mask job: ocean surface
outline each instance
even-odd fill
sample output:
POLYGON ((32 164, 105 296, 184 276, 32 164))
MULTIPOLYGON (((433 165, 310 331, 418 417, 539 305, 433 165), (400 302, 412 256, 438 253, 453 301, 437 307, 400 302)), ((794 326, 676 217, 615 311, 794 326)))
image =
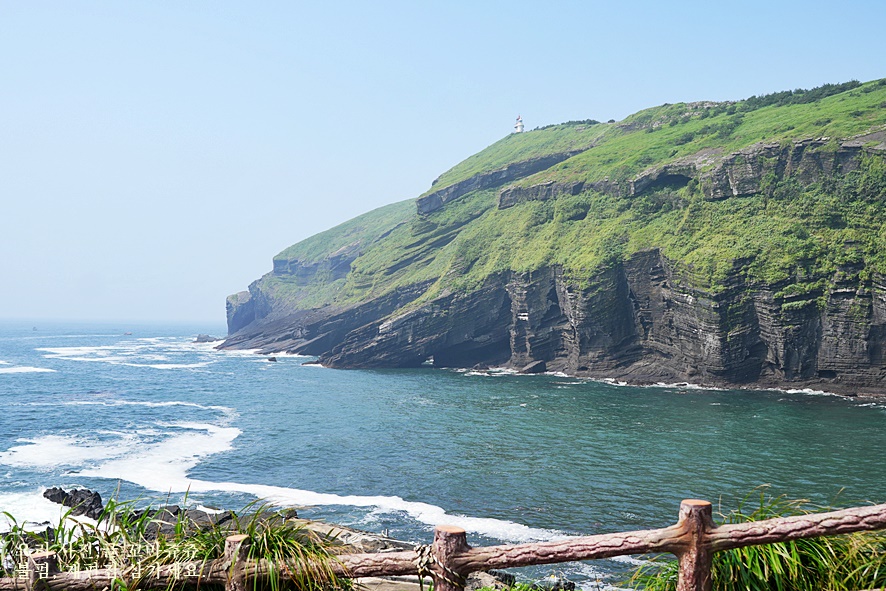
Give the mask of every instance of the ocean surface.
MULTIPOLYGON (((252 352, 218 352, 209 344, 193 343, 197 333, 223 334, 224 326, 154 326, 7 322, 0 325, 0 510, 35 523, 58 521, 60 508, 41 497, 45 487, 87 487, 108 496, 155 505, 170 503, 237 509, 258 498, 279 506, 299 506, 301 516, 353 526, 413 542, 430 543, 435 523, 465 527, 472 545, 558 539, 562 537, 666 526, 675 522, 681 498, 705 498, 726 509, 764 483, 771 493, 842 506, 886 500, 886 403, 808 392, 707 390, 680 386, 632 387, 553 375, 521 376, 501 371, 471 372, 433 369, 342 371, 304 364, 313 358, 280 355, 276 364, 252 352)), ((531 579, 555 571, 589 588, 612 573, 629 567, 633 558, 530 569, 520 575, 531 579)))

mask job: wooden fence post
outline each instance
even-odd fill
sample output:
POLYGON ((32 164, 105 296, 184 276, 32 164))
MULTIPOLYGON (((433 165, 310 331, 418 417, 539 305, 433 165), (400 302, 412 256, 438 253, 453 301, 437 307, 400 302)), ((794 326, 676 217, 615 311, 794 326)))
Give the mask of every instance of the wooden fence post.
POLYGON ((678 554, 679 570, 677 591, 712 591, 712 563, 713 553, 708 535, 709 531, 714 528, 711 503, 706 501, 690 499, 681 501, 679 523, 683 525, 687 538, 687 547, 678 554))
POLYGON ((435 528, 435 534, 432 548, 436 563, 433 570, 434 591, 464 591, 465 577, 455 570, 452 558, 465 551, 470 549, 467 543, 465 530, 456 526, 440 525, 435 528))
POLYGON ((28 575, 26 587, 29 591, 37 591, 48 588, 45 579, 59 572, 58 571, 58 562, 56 553, 48 551, 34 553, 28 556, 28 575))
POLYGON ((244 569, 248 550, 248 536, 243 534, 227 536, 225 541, 224 558, 228 573, 225 587, 226 591, 245 591, 246 586, 245 573, 244 569))

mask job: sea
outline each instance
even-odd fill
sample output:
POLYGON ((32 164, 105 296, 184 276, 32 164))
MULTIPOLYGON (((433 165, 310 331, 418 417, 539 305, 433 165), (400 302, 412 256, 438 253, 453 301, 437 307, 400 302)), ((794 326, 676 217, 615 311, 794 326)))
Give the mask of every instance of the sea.
MULTIPOLYGON (((108 498, 156 506, 167 504, 238 510, 254 502, 297 508, 300 516, 382 533, 413 543, 430 543, 435 524, 464 527, 471 545, 516 543, 667 526, 676 521, 681 499, 708 499, 723 513, 745 499, 752 504, 764 495, 804 498, 823 507, 886 502, 886 400, 841 397, 822 392, 704 389, 683 384, 642 387, 555 375, 518 375, 503 370, 473 371, 437 369, 336 370, 310 364, 315 358, 277 354, 275 362, 253 351, 215 351, 215 343, 195 343, 198 333, 224 335, 223 325, 153 325, 6 321, 0 324, 0 510, 37 529, 58 522, 61 508, 41 496, 46 487, 89 488, 108 498)), ((643 560, 643 556, 519 570, 516 576, 527 581, 560 575, 587 589, 603 586, 643 560)), ((11 518, 0 516, 0 532, 9 526, 11 518)))

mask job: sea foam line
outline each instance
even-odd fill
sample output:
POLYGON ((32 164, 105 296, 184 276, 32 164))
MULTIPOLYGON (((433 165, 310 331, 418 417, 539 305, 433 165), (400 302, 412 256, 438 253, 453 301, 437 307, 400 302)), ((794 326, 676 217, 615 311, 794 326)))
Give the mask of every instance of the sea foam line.
POLYGON ((119 407, 128 406, 154 408, 184 407, 223 413, 224 418, 220 425, 226 425, 239 417, 239 413, 233 408, 219 405, 204 405, 197 403, 185 401, 163 401, 159 402, 143 401, 136 401, 113 399, 115 400, 75 400, 51 402, 31 402, 23 403, 23 406, 90 406, 119 407))
POLYGON ((545 541, 569 538, 566 534, 553 530, 534 528, 511 521, 492 518, 473 517, 449 513, 441 507, 426 503, 405 500, 398 496, 378 496, 340 495, 278 486, 195 480, 188 480, 190 492, 236 492, 249 494, 278 506, 327 506, 336 505, 375 509, 380 512, 394 513, 400 511, 418 522, 432 527, 443 524, 458 526, 469 532, 511 542, 545 541))
POLYGON ((26 366, 13 366, 11 367, 0 367, 0 374, 36 373, 55 373, 57 370, 46 368, 42 368, 26 366))
POLYGON ((60 465, 80 467, 68 476, 75 478, 90 477, 131 482, 151 491, 162 493, 198 493, 221 492, 244 493, 276 505, 287 506, 347 506, 376 509, 381 512, 406 514, 415 521, 430 526, 445 524, 456 525, 470 532, 512 542, 561 539, 567 537, 562 532, 532 527, 506 520, 450 514, 441 507, 426 503, 406 500, 398 496, 341 495, 287 487, 224 481, 218 482, 189 478, 187 473, 206 457, 232 449, 234 440, 242 433, 239 429, 207 423, 189 422, 161 423, 156 424, 172 434, 162 441, 149 443, 136 433, 117 433, 116 439, 103 441, 53 435, 19 440, 21 444, 0 453, 0 462, 11 466, 45 469, 60 465))

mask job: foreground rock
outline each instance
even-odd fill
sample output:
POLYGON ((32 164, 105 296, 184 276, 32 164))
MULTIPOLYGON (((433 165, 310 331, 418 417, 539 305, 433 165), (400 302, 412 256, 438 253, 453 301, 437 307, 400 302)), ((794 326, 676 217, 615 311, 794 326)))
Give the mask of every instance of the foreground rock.
MULTIPOLYGON (((177 527, 184 527, 186 531, 216 527, 232 531, 236 529, 238 523, 244 524, 254 519, 265 521, 287 521, 301 526, 325 538, 334 539, 336 543, 347 548, 348 552, 377 552, 412 549, 411 544, 380 535, 317 521, 300 519, 296 509, 289 508, 277 511, 263 511, 257 514, 237 515, 231 511, 209 512, 197 509, 184 508, 177 505, 168 505, 163 507, 134 510, 131 516, 135 522, 146 517, 149 521, 145 531, 146 538, 150 540, 174 534, 177 527)), ((54 487, 44 491, 44 497, 51 501, 73 508, 72 515, 77 516, 83 515, 98 520, 103 510, 100 493, 84 489, 75 489, 68 492, 60 488, 54 487)))
POLYGON ((45 490, 42 496, 51 501, 72 508, 71 515, 78 516, 84 515, 92 519, 98 520, 104 508, 100 494, 86 489, 73 489, 69 493, 60 488, 55 487, 45 490))
MULTIPOLYGON (((421 588, 418 577, 408 576, 396 576, 394 577, 368 577, 356 579, 355 582, 369 591, 420 591, 421 588)), ((473 572, 466 577, 465 591, 476 591, 482 588, 489 588, 497 590, 508 589, 516 582, 516 578, 511 574, 499 571, 492 571, 488 572, 473 572)), ((567 591, 573 591, 576 584, 566 581, 564 585, 557 587, 540 585, 535 588, 540 590, 549 589, 553 591, 558 588, 567 591)), ((427 576, 423 582, 423 588, 428 590, 431 580, 427 576)))

